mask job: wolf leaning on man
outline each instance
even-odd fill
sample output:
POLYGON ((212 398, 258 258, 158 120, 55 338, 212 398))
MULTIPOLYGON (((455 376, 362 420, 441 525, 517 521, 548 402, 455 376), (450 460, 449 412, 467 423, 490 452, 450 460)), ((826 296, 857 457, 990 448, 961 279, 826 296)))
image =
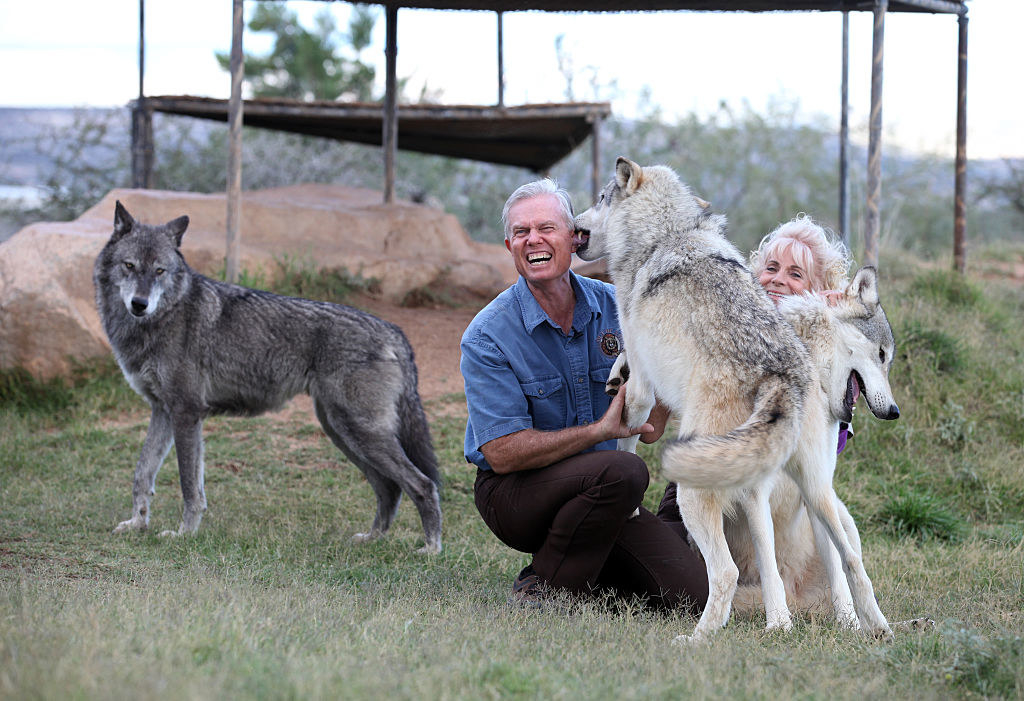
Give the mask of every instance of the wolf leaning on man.
POLYGON ((351 307, 282 296, 209 279, 189 268, 179 248, 189 220, 185 215, 157 227, 141 224, 117 201, 112 235, 95 262, 94 283, 99 316, 127 382, 151 405, 151 419, 134 475, 132 517, 116 526, 115 533, 147 528, 157 472, 173 443, 176 449, 184 508, 179 529, 161 535, 195 533, 207 506, 204 484, 202 421, 215 414, 254 415, 279 408, 299 392, 309 393, 322 428, 338 448, 363 472, 377 496, 377 513, 368 532, 355 535, 356 540, 371 540, 386 533, 395 517, 403 490, 411 498, 421 517, 426 541, 420 552, 435 553, 441 551, 440 477, 426 419, 417 390, 417 372, 410 344, 397 326, 351 307))
MULTIPOLYGON (((844 401, 851 369, 836 373, 826 394, 819 381, 822 371, 747 269, 737 249, 724 237, 725 217, 710 213, 708 204, 693 195, 670 168, 659 166, 645 168, 619 157, 614 177, 593 207, 577 216, 578 255, 586 261, 606 256, 616 295, 626 350, 612 370, 612 377, 628 355, 629 380, 625 385, 627 419, 632 426, 643 423, 657 400, 680 420, 679 438, 666 446, 662 459, 663 473, 679 485, 677 498, 684 524, 706 560, 710 596, 692 637, 683 640, 701 639, 727 624, 739 574, 723 528, 723 517, 743 514, 752 540, 769 630, 792 627, 783 581, 778 570, 769 496, 782 468, 795 481, 815 523, 820 557, 833 562, 829 539, 838 550, 860 628, 877 637, 891 637, 891 630, 878 606, 861 558, 854 525, 832 488, 838 420, 850 420, 844 401)), ((866 398, 876 416, 895 419, 899 412, 881 383, 866 398)), ((864 281, 863 308, 869 317, 880 313, 872 268, 857 277, 864 281)), ((879 373, 887 376, 893 349, 891 330, 872 354, 884 353, 879 373)), ((635 450, 636 439, 626 439, 619 448, 635 450)))

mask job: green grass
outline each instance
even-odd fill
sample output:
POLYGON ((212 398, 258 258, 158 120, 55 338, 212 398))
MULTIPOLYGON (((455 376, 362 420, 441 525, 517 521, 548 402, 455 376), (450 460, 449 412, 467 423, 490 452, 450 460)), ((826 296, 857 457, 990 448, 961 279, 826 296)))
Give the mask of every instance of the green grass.
MULTIPOLYGON (((178 525, 181 503, 173 451, 158 477, 151 532, 115 537, 109 531, 130 513, 131 474, 148 422, 148 408, 125 384, 112 360, 82 369, 70 381, 41 385, 14 373, 0 378, 0 699, 254 698, 515 698, 673 699, 678 698, 1020 698, 1024 692, 1024 361, 1024 290, 973 278, 953 295, 941 276, 905 262, 882 282, 883 299, 900 345, 891 380, 903 415, 897 422, 877 422, 862 408, 855 420, 856 436, 838 462, 836 487, 861 527, 866 563, 883 610, 892 621, 927 615, 939 621, 935 629, 880 644, 835 627, 828 617, 801 617, 791 634, 766 635, 762 620, 735 620, 704 648, 684 649, 670 643, 696 623, 691 616, 652 614, 636 606, 582 602, 562 611, 527 613, 504 606, 511 580, 527 559, 500 544, 478 517, 472 499, 473 472, 460 455, 465 413, 461 394, 436 399, 426 405, 444 477, 445 550, 434 558, 412 552, 423 543, 419 521, 407 499, 388 538, 361 546, 350 540, 372 520, 373 494, 361 475, 330 445, 311 416, 210 419, 205 426, 209 510, 196 537, 163 540, 152 533, 178 525)), ((656 447, 643 448, 655 476, 645 502, 654 507, 662 494, 656 447)))

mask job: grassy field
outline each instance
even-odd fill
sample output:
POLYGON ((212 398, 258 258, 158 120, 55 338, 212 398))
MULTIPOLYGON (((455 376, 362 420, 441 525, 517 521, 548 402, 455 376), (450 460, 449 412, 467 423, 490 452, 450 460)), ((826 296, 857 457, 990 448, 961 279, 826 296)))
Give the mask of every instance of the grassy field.
MULTIPOLYGON (((0 699, 268 698, 435 699, 488 698, 1021 698, 1024 683, 1024 289, 992 278, 1007 261, 1024 263, 1024 248, 988 252, 968 280, 911 263, 884 263, 881 290, 900 345, 892 379, 903 417, 892 423, 875 422, 862 407, 851 445, 840 459, 836 485, 861 527, 867 567, 889 620, 930 615, 938 625, 884 645, 836 628, 828 618, 800 618, 792 633, 766 635, 761 620, 735 621, 708 645, 690 650, 670 643, 696 623, 690 616, 653 614, 638 606, 580 602, 556 611, 526 612, 505 606, 510 582, 527 557, 504 548, 482 523, 472 503, 472 472, 460 455, 465 412, 462 395, 437 399, 426 406, 444 474, 445 550, 437 557, 415 555, 423 537, 413 507, 405 501, 390 537, 364 546, 349 542, 372 518, 373 496, 363 477, 330 445, 311 416, 211 419, 205 425, 209 510, 196 537, 163 540, 152 533, 177 526, 181 507, 173 451, 159 476, 151 532, 115 538, 109 531, 130 512, 131 474, 149 414, 110 361, 82 370, 71 384, 38 385, 12 372, 0 378, 0 699)), ((661 492, 656 448, 647 451, 654 476, 647 499, 653 506, 661 492)))

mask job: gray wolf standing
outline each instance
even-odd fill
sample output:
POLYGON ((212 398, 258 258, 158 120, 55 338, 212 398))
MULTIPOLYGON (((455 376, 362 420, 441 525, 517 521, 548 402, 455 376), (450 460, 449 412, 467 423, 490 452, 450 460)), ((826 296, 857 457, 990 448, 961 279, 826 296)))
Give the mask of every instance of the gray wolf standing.
MULTIPOLYGON (((875 417, 888 420, 899 417, 888 379, 895 349, 891 327, 879 302, 876 271, 871 266, 859 270, 835 306, 830 306, 814 295, 784 296, 778 307, 784 319, 791 324, 807 350, 814 379, 805 398, 805 411, 798 444, 790 469, 817 475, 831 483, 836 463, 836 436, 839 422, 852 417, 858 387, 875 417)), ((823 611, 830 603, 840 624, 858 629, 859 625, 856 608, 836 550, 820 521, 811 517, 795 481, 784 474, 776 480, 770 497, 778 569, 784 582, 788 604, 794 609, 823 611)), ((739 571, 739 586, 734 601, 735 611, 749 613, 762 605, 756 559, 746 525, 741 519, 727 518, 725 525, 726 538, 739 571)), ((834 505, 854 553, 862 555, 857 527, 844 504, 836 497, 834 505)), ((921 626, 926 619, 897 624, 906 627, 921 626)))
POLYGON ((138 223, 117 201, 112 235, 94 265, 94 285, 100 318, 126 380, 151 406, 151 421, 134 474, 132 518, 117 525, 114 533, 147 528, 157 472, 173 443, 176 448, 184 508, 180 527, 163 535, 195 533, 207 506, 204 485, 202 420, 214 414, 255 415, 278 408, 301 391, 312 397, 317 417, 329 438, 364 474, 377 495, 377 511, 370 530, 355 537, 367 541, 388 532, 404 490, 419 510, 426 538, 421 552, 440 552, 442 519, 439 496, 439 473, 417 387, 417 372, 411 347, 399 327, 348 306, 285 297, 212 280, 190 269, 179 249, 189 219, 185 215, 157 227, 138 223))
MULTIPOLYGON (((700 640, 727 624, 739 576, 724 531, 723 516, 742 513, 749 526, 769 629, 789 629, 792 624, 776 559, 769 495, 784 466, 840 553, 862 629, 876 636, 892 636, 859 556, 843 525, 829 473, 813 469, 821 464, 790 459, 797 451, 814 376, 807 351, 750 273, 737 249, 725 238, 726 218, 709 212, 709 205, 693 195, 670 168, 657 166, 645 168, 619 157, 613 179, 601 193, 598 204, 577 216, 578 256, 589 261, 605 256, 614 285, 629 365, 629 382, 625 385, 627 420, 638 427, 646 420, 657 399, 680 420, 679 438, 667 446, 662 457, 663 472, 679 485, 678 501, 684 522, 706 561, 710 597, 692 636, 679 640, 700 640)), ((636 438, 620 442, 620 449, 635 450, 636 438)))

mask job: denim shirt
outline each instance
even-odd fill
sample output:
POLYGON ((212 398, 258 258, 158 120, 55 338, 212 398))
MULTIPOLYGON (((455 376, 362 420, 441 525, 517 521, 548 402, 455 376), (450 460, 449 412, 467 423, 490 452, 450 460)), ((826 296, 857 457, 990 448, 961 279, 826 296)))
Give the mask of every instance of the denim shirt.
MULTIPOLYGON (((468 412, 464 451, 467 460, 486 470, 492 469, 478 448, 491 440, 525 429, 552 431, 593 422, 603 415, 611 400, 603 391, 610 369, 622 346, 613 285, 568 273, 577 299, 570 333, 565 334, 541 308, 522 277, 477 314, 462 337, 460 365, 465 384, 468 412)), ((591 450, 615 449, 615 439, 596 444, 591 450)))

